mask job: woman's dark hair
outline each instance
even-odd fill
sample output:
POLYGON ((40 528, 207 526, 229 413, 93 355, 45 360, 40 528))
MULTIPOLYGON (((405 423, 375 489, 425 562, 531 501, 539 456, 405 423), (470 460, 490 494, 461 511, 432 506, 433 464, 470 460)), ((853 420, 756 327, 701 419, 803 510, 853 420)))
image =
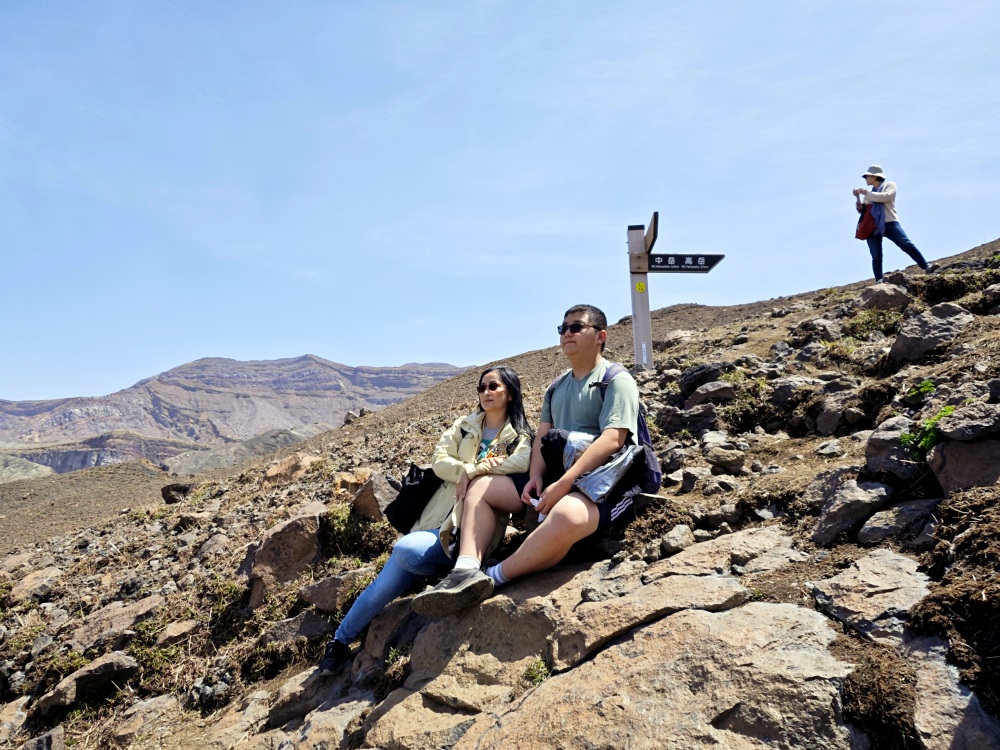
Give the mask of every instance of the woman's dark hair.
MULTIPOLYGON (((527 421, 523 405, 520 378, 512 368, 503 365, 486 369, 478 376, 480 385, 485 375, 494 372, 503 384, 510 398, 507 408, 508 419, 513 429, 520 435, 525 435, 533 439, 534 433, 527 421)), ((479 412, 484 411, 480 403, 479 412)))

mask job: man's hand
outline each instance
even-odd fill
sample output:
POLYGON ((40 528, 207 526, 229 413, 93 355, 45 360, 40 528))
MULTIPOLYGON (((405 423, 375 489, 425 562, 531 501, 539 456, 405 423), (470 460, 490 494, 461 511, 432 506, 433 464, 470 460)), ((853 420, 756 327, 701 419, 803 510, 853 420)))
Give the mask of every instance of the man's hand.
POLYGON ((539 500, 535 508, 540 514, 549 514, 559 500, 560 500, 572 490, 572 480, 568 480, 564 477, 547 487, 539 496, 539 500))

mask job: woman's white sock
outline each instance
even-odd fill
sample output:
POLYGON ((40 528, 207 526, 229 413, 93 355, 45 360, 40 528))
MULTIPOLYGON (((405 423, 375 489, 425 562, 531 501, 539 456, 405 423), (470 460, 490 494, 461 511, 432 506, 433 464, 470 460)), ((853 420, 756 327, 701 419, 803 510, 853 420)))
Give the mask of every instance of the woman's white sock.
POLYGON ((481 562, 473 556, 461 555, 457 559, 453 569, 456 570, 470 570, 479 569, 481 566, 481 562))

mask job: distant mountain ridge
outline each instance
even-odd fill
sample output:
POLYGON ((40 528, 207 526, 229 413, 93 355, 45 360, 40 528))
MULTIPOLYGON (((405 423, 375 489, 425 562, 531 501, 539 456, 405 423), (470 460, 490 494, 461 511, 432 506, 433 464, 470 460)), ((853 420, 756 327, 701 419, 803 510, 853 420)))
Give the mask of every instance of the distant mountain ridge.
MULTIPOLYGON (((412 363, 396 367, 346 366, 310 354, 290 359, 246 361, 206 357, 142 380, 128 388, 106 396, 33 401, 0 401, 0 453, 15 453, 36 463, 50 464, 43 454, 54 446, 87 441, 112 433, 132 433, 138 443, 172 441, 165 453, 173 456, 183 451, 222 446, 254 438, 266 432, 317 423, 339 426, 349 411, 375 410, 409 397, 465 369, 442 363, 412 363)), ((122 457, 144 457, 158 463, 166 458, 161 442, 154 455, 146 456, 146 448, 121 449, 122 457)), ((58 471, 73 470, 69 464, 54 468, 58 471)))

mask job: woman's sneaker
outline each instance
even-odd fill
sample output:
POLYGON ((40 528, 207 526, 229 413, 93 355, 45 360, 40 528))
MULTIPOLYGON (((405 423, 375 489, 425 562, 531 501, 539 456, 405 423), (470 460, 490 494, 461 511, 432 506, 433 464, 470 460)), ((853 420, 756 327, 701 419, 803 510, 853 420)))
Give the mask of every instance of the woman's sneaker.
POLYGON ((415 596, 412 602, 413 610, 426 617, 439 618, 454 614, 466 608, 482 602, 492 594, 494 587, 493 580, 479 569, 466 569, 464 570, 454 570, 434 587, 415 596))
POLYGON ((339 674, 350 661, 350 649, 348 645, 335 640, 328 641, 324 655, 320 660, 317 666, 319 676, 324 677, 339 674))
POLYGON ((937 272, 941 267, 936 263, 931 263, 924 268, 924 272, 927 274, 933 274, 937 272))

